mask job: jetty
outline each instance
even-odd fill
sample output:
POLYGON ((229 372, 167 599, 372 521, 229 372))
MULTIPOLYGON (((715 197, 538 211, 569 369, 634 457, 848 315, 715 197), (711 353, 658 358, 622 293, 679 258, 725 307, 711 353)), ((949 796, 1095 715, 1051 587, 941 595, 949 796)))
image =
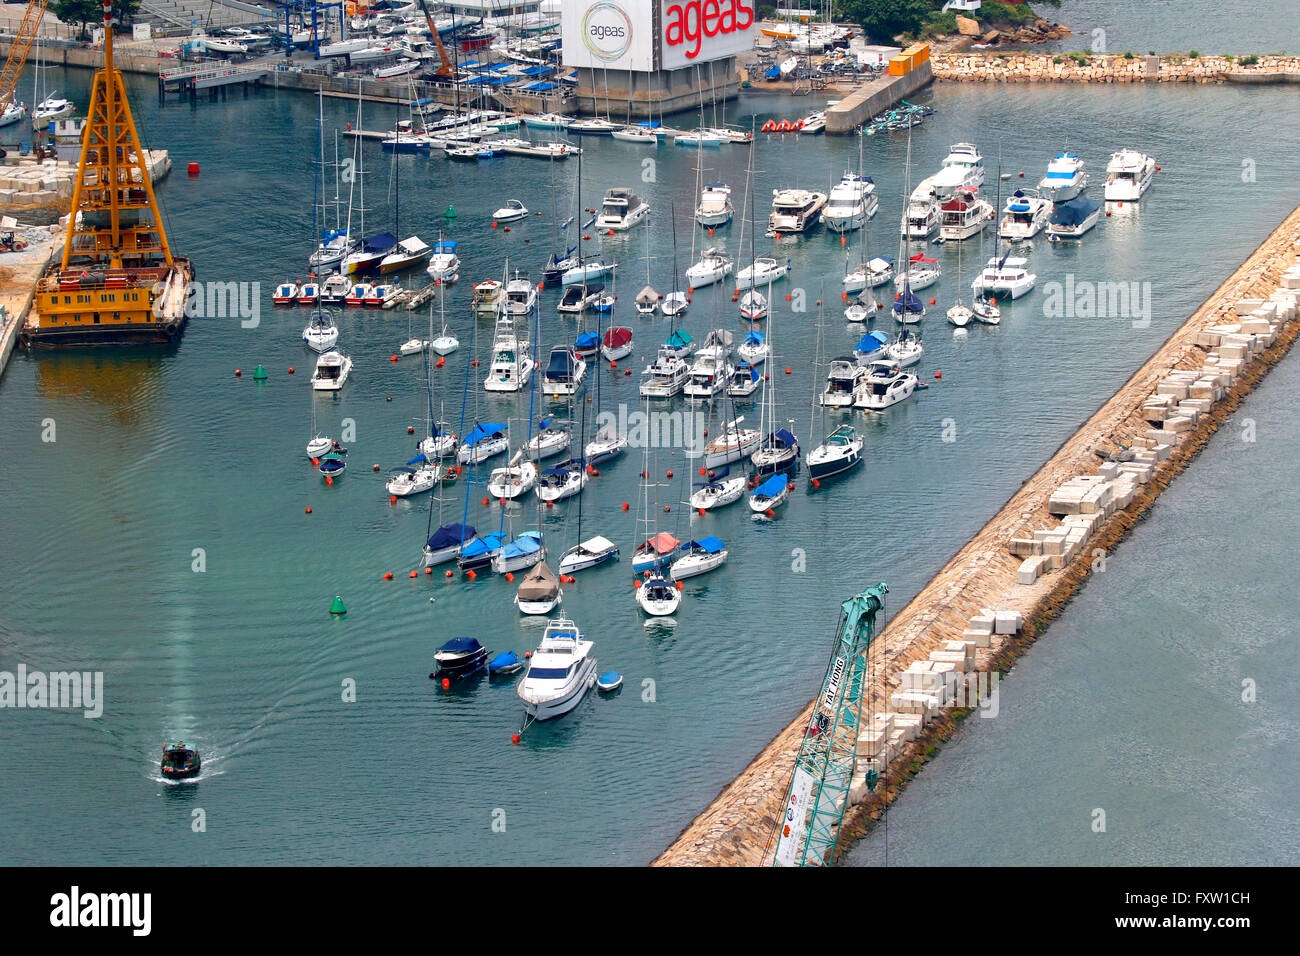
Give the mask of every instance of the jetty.
MULTIPOLYGON (((894 618, 867 651, 875 680, 862 705, 864 729, 858 740, 858 769, 840 833, 837 854, 861 837, 971 708, 970 698, 957 696, 976 673, 1003 670, 1039 636, 1091 574, 1097 557, 1113 549, 1300 335, 1300 210, 1298 206, 1220 287, 1020 489, 894 618), (873 790, 865 784, 870 769, 880 773, 873 790)), ((798 751, 812 712, 811 702, 689 826, 653 865, 765 865, 771 861, 775 829, 798 751)))
POLYGON ((918 44, 908 48, 890 60, 887 74, 864 84, 826 109, 826 133, 831 134, 851 134, 875 116, 887 110, 933 81, 934 73, 929 44, 918 44))

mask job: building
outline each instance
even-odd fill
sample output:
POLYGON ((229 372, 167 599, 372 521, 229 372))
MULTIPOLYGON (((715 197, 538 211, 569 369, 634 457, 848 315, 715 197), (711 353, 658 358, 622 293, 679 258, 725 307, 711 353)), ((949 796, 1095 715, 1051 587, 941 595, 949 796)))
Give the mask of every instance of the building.
POLYGON ((563 65, 578 71, 574 96, 579 110, 613 117, 656 118, 668 113, 699 108, 736 95, 739 83, 736 57, 752 48, 758 20, 755 0, 575 0, 562 6, 563 65))

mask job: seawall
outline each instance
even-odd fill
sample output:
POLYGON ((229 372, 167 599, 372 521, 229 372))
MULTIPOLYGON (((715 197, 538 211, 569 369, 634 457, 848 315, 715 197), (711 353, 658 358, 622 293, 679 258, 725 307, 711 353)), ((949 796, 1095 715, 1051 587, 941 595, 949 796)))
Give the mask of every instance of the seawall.
POLYGON ((866 83, 826 109, 826 133, 851 134, 855 129, 930 83, 935 78, 929 59, 902 76, 885 75, 866 83))
POLYGON ((1300 82, 1300 56, 1269 55, 1257 57, 1255 63, 1243 66, 1240 58, 1216 55, 1145 55, 1107 54, 995 53, 988 51, 935 53, 931 59, 936 80, 946 82, 988 82, 992 83, 1037 82, 1118 83, 1149 82, 1174 83, 1261 83, 1300 82))
MULTIPOLYGON (((1044 631, 1090 574, 1097 554, 1112 550, 1300 334, 1295 304, 1300 300, 1300 210, 1299 206, 1109 400, 1013 495, 1005 505, 886 626, 869 651, 876 679, 863 706, 864 719, 873 714, 872 731, 859 737, 859 781, 844 820, 839 851, 866 831, 970 709, 954 707, 953 683, 965 673, 1002 670, 1044 631), (882 781, 872 794, 859 782, 865 765, 880 769, 882 781)), ((811 703, 693 821, 653 865, 762 865, 770 861, 774 828, 811 710, 811 703)))

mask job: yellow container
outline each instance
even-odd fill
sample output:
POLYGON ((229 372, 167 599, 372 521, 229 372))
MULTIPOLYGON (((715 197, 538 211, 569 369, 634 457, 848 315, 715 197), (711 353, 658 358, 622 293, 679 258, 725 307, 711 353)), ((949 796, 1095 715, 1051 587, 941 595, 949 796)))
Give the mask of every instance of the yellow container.
POLYGON ((912 57, 906 53, 897 55, 890 59, 888 73, 892 76, 901 76, 907 74, 912 68, 912 57))
POLYGON ((913 67, 919 66, 923 63, 928 61, 930 57, 930 47, 928 43, 917 43, 903 51, 903 55, 911 57, 913 67))

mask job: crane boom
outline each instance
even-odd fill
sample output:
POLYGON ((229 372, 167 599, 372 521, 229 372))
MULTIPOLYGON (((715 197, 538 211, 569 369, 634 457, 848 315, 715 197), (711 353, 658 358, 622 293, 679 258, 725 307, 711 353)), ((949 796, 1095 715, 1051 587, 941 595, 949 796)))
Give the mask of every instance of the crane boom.
POLYGON ((436 70, 434 75, 451 77, 454 71, 446 49, 435 24, 434 20, 425 0, 417 0, 425 17, 428 28, 437 47, 441 62, 441 66, 436 70))
POLYGON ((16 87, 27 58, 34 43, 49 0, 29 0, 3 69, 0 73, 0 115, 5 111, 13 100, 16 87))

